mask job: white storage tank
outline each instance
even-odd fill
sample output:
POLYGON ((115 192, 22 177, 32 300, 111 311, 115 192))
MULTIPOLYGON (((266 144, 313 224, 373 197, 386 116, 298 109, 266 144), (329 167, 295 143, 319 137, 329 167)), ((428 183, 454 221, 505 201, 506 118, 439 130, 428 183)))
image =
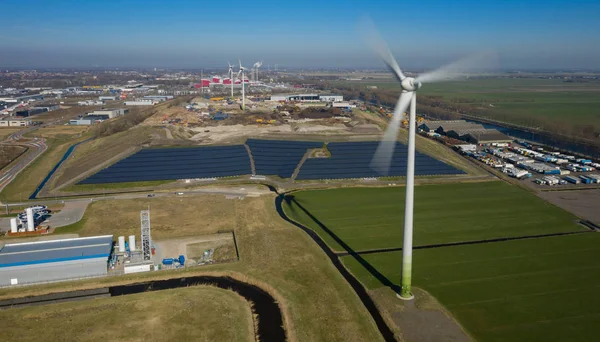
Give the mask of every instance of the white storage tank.
POLYGON ((34 231, 35 229, 35 225, 33 213, 33 209, 32 208, 28 208, 26 209, 27 217, 27 231, 30 232, 34 231))
POLYGON ((119 236, 118 239, 119 252, 125 252, 125 237, 123 236, 119 236))
POLYGON ((130 251, 135 251, 136 249, 135 239, 135 235, 130 235, 129 238, 129 245, 130 251))
POLYGON ((11 233, 17 233, 18 231, 17 218, 11 218, 10 221, 11 233))

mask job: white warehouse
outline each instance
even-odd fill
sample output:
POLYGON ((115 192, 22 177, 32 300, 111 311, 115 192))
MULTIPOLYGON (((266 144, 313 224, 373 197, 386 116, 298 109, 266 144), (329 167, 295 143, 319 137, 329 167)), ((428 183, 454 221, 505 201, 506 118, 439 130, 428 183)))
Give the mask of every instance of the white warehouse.
POLYGON ((113 235, 43 241, 5 244, 0 250, 0 287, 5 286, 28 284, 100 276, 106 275, 108 271, 108 263, 113 247, 113 235))

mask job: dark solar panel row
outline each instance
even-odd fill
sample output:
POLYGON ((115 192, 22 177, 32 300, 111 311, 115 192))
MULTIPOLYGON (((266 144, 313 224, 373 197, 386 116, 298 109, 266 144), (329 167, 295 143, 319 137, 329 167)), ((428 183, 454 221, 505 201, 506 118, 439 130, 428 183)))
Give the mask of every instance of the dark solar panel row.
MULTIPOLYGON (((399 176, 404 176, 406 173, 407 161, 407 152, 406 145, 397 142, 389 169, 388 174, 383 174, 371 168, 372 159, 379 142, 349 142, 347 143, 329 143, 327 147, 331 154, 331 158, 312 158, 305 161, 301 168, 297 178, 299 180, 323 179, 361 178, 368 177, 399 176)), ((464 172, 431 157, 417 152, 415 156, 415 175, 438 175, 461 174, 464 172)))
POLYGON ((296 141, 274 140, 265 140, 249 139, 245 142, 250 148, 254 161, 256 173, 262 175, 276 175, 282 178, 290 178, 298 164, 308 149, 318 148, 324 146, 323 142, 296 141))
POLYGON ((185 148, 153 149, 144 149, 133 155, 124 159, 80 182, 79 184, 87 184, 165 180, 196 178, 211 178, 237 176, 251 174, 250 161, 247 151, 243 145, 236 145, 232 146, 220 146, 185 148))

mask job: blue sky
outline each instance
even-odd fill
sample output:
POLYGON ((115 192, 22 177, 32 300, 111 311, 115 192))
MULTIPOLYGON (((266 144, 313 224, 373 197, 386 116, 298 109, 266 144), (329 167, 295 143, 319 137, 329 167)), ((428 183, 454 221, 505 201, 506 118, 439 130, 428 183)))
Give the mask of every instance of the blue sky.
POLYGON ((531 0, 477 1, 352 1, 205 1, 201 0, 187 1, 99 1, 1 0, 0 51, 0 67, 88 67, 93 65, 131 67, 188 67, 195 68, 219 66, 240 58, 244 61, 264 60, 265 64, 301 67, 348 67, 377 66, 381 64, 357 33, 357 22, 365 15, 370 15, 402 66, 409 68, 432 67, 472 53, 491 50, 498 52, 500 68, 600 68, 600 1, 535 1, 531 0))

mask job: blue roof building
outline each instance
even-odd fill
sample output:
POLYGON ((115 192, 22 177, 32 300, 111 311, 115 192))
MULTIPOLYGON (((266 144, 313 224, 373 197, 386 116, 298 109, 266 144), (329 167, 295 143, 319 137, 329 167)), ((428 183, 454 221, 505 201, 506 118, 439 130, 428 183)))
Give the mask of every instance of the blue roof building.
POLYGON ((108 263, 113 247, 113 235, 100 236, 21 243, 7 244, 0 248, 0 286, 6 286, 92 277, 107 275, 108 263))

